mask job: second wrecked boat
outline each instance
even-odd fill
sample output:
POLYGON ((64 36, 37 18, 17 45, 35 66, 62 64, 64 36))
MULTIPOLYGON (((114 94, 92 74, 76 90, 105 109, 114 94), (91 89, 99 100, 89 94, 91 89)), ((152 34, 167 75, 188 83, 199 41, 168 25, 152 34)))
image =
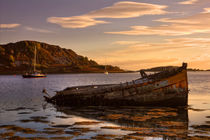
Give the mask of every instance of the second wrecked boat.
POLYGON ((140 71, 142 78, 137 79, 130 82, 123 83, 117 84, 95 85, 79 86, 66 88, 65 90, 57 92, 55 96, 49 97, 44 96, 46 101, 57 105, 64 106, 84 106, 88 105, 101 106, 143 106, 147 105, 170 106, 183 106, 187 105, 188 101, 188 91, 187 68, 187 64, 183 63, 182 67, 175 68, 169 71, 169 70, 164 71, 150 75, 147 75, 144 71, 140 71))

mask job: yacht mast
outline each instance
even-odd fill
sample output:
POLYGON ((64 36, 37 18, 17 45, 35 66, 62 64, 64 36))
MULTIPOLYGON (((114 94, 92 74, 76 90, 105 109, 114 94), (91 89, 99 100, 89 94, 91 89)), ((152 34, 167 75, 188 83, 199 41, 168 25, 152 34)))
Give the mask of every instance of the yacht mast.
POLYGON ((34 55, 34 73, 36 70, 36 46, 33 47, 35 47, 34 50, 35 48, 34 52, 35 50, 34 55))

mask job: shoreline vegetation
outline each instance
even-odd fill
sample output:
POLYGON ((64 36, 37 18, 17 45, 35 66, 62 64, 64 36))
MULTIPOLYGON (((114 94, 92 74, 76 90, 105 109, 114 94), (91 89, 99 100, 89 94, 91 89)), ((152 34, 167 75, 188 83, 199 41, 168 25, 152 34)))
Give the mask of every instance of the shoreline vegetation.
MULTIPOLYGON (((99 73, 103 74, 105 72, 57 72, 55 73, 43 73, 46 74, 50 75, 53 74, 99 74, 99 73)), ((22 72, 17 72, 19 73, 15 72, 1 72, 0 75, 21 75, 24 73, 22 72)), ((135 73, 135 71, 125 71, 123 72, 108 72, 111 73, 135 73)))
MULTIPOLYGON (((141 69, 147 72, 158 72, 166 70, 170 70, 169 71, 175 68, 179 68, 176 66, 162 66, 158 67, 155 67, 147 69, 141 69)), ((210 69, 205 70, 193 68, 188 68, 187 71, 210 71, 210 69)))
MULTIPOLYGON (((47 73, 45 73, 50 75, 51 74, 95 74, 99 73, 97 74, 101 73, 101 74, 105 72, 101 71, 99 72, 59 72, 47 73)), ((15 72, 0 72, 0 75, 21 75, 24 73, 22 72, 17 72, 13 71, 15 72)), ((116 71, 114 72, 108 72, 111 73, 135 73, 140 71, 122 71, 124 72, 120 71, 121 72, 116 71)), ((187 69, 187 71, 192 72, 210 72, 210 70, 193 70, 187 69)), ((147 70, 144 72, 159 72, 157 71, 153 71, 147 70)))
POLYGON ((61 48, 62 47, 56 45, 52 45, 45 43, 34 41, 19 41, 19 42, 0 45, 0 74, 23 74, 23 73, 32 71, 33 66, 34 62, 34 46, 36 46, 37 50, 36 69, 48 74, 67 73, 103 73, 105 70, 105 68, 111 73, 128 72, 116 66, 108 65, 103 65, 99 64, 95 61, 85 56, 79 55, 72 50, 71 49, 61 48))
MULTIPOLYGON (((65 74, 86 73, 104 73, 106 69, 110 73, 124 73, 137 72, 139 71, 125 70, 122 69, 117 66, 107 65, 100 65, 95 61, 88 58, 89 57, 79 55, 70 49, 61 48, 60 46, 34 41, 30 41, 26 40, 27 41, 21 41, 14 43, 10 43, 2 45, 0 43, 0 75, 10 75, 23 74, 26 72, 32 71, 34 54, 34 45, 37 49, 37 60, 36 69, 48 74, 65 74)), ((174 68, 177 66, 162 66, 160 67, 156 67, 147 69, 143 69, 144 71, 151 72, 156 72, 165 70, 169 70, 174 68)), ((188 71, 210 71, 210 69, 204 70, 189 68, 188 71)))
MULTIPOLYGON (((60 72, 46 73, 47 74, 90 74, 105 73, 102 71, 100 72, 60 72)), ((16 71, 12 72, 2 72, 1 70, 0 75, 21 75, 24 73, 22 72, 14 72, 16 71)), ((111 73, 131 73, 140 72, 138 71, 122 71, 124 72, 120 71, 121 72, 116 71, 114 72, 108 72, 111 73)), ((195 70, 187 69, 187 71, 194 72, 210 72, 210 70, 195 70)), ((148 70, 145 70, 145 72, 157 72, 159 71, 154 71, 150 70, 152 71, 148 70)))

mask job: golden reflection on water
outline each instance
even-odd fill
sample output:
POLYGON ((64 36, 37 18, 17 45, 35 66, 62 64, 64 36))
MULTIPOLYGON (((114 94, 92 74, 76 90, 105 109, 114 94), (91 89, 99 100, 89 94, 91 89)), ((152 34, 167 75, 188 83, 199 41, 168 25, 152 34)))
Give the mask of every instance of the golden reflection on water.
MULTIPOLYGON (((58 110, 67 114, 76 114, 88 118, 94 119, 100 121, 104 121, 112 123, 110 124, 115 124, 115 126, 106 124, 100 127, 100 131, 107 130, 113 131, 114 130, 118 130, 122 131, 118 137, 124 138, 127 137, 139 138, 148 137, 172 138, 176 137, 183 138, 187 138, 189 130, 188 129, 188 112, 186 108, 152 108, 136 107, 114 108, 102 107, 98 108, 94 107, 88 107, 90 108, 71 109, 57 108, 58 110), (124 131, 128 131, 128 134, 124 135, 124 131)), ((99 124, 95 124, 96 127, 99 124)), ((88 122, 91 124, 93 122, 88 122)), ((74 124, 79 124, 78 122, 74 124)), ((102 137, 101 135, 98 137, 102 137)))
MULTIPOLYGON (((5 109, 0 110, 0 139, 56 139, 60 140, 65 139, 96 139, 100 140, 109 139, 167 139, 210 139, 210 92, 209 88, 210 82, 209 74, 203 73, 189 73, 189 83, 190 87, 189 100, 189 106, 184 108, 150 107, 89 107, 77 108, 55 107, 48 104, 42 110, 40 107, 42 103, 41 96, 38 90, 40 85, 47 85, 43 84, 37 84, 37 88, 32 86, 34 90, 34 94, 28 94, 29 88, 24 93, 22 87, 17 90, 16 84, 21 82, 22 79, 15 83, 5 84, 8 90, 4 95, 0 103, 5 109), (22 92, 11 92, 10 89, 14 89, 11 91, 20 91, 22 92), (23 100, 17 100, 16 96, 18 97, 23 100), (30 104, 27 99, 31 99, 30 104), (6 105, 10 104, 9 107, 6 105)), ((63 81, 64 77, 61 77, 60 83, 65 84, 70 81, 63 81)), ((54 78, 55 83, 48 86, 51 87, 57 84, 58 79, 54 78)), ((130 79, 130 75, 126 76, 130 79)), ((51 83, 54 80, 50 79, 51 83)), ((28 88, 31 87, 29 83, 28 88)))
MULTIPOLYGON (((210 134, 210 124, 190 124, 188 116, 188 111, 199 112, 191 109, 193 108, 181 107, 177 108, 161 107, 122 107, 118 108, 112 107, 86 107, 76 108, 60 107, 56 107, 57 111, 56 117, 51 117, 50 115, 40 116, 32 116, 29 114, 28 119, 20 119, 18 120, 20 123, 16 125, 0 125, 0 138, 22 139, 26 138, 29 139, 33 139, 37 137, 40 139, 98 139, 147 139, 153 138, 168 139, 208 139, 210 134), (23 124, 40 124, 41 128, 39 129, 35 129, 24 126, 23 124), (201 134, 199 136, 193 135, 197 133, 201 134)), ((210 120, 210 116, 205 116, 206 120, 210 120)), ((21 110, 18 110, 20 115, 22 115, 21 110)), ((23 109, 22 112, 26 112, 23 109)))

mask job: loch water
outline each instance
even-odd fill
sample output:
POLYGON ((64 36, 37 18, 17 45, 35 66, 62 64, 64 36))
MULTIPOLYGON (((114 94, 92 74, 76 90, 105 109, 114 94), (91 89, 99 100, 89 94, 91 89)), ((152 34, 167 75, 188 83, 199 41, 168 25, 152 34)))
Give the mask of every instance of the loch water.
POLYGON ((189 90, 190 88, 188 103, 188 107, 178 107, 174 108, 166 107, 95 107, 91 106, 87 107, 59 107, 45 102, 43 96, 42 90, 46 89, 51 96, 55 94, 55 91, 63 90, 67 87, 82 85, 100 84, 117 83, 129 81, 136 79, 140 77, 139 73, 115 73, 107 75, 103 74, 50 74, 47 78, 29 79, 22 78, 21 75, 0 75, 0 139, 74 139, 146 139, 210 139, 210 72, 188 72, 189 90))

